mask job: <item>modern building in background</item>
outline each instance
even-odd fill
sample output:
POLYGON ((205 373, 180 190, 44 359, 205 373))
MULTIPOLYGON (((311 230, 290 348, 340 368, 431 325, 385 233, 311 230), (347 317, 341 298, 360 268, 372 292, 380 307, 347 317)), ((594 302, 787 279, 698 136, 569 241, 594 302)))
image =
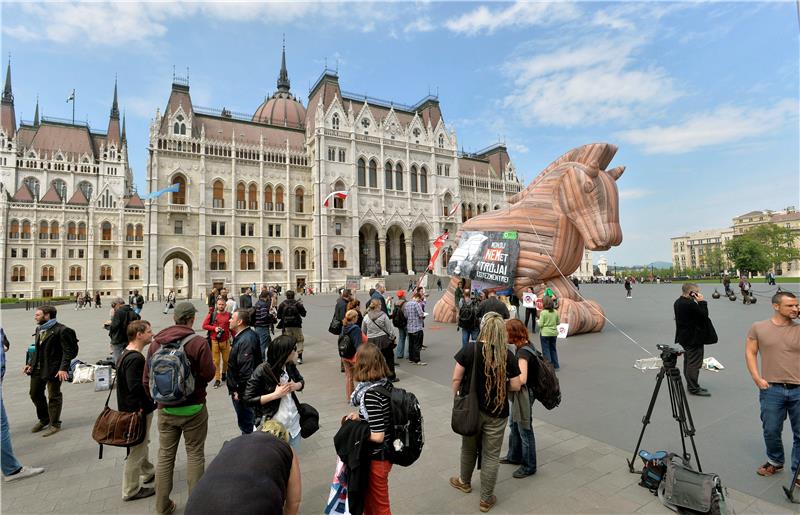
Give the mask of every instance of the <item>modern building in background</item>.
MULTIPOLYGON (((343 286, 347 277, 421 274, 429 263, 433 240, 446 231, 452 235, 435 267, 437 275, 445 268, 461 223, 484 212, 501 208, 522 186, 504 144, 496 144, 474 153, 459 152, 455 132, 446 125, 437 96, 427 96, 411 106, 342 91, 337 71, 325 70, 310 89, 306 106, 291 90, 284 50, 276 90, 250 114, 198 106, 192 101, 188 79, 175 76, 164 110, 157 109, 150 127, 146 177, 149 193, 172 187, 176 190, 145 201, 134 190, 133 173, 128 164, 124 118, 121 123, 115 84, 107 131, 94 130, 86 123, 38 116, 17 126, 11 87, 11 66, 7 68, 0 131, 0 221, 7 229, 1 237, 2 297, 25 298, 99 291, 104 295, 125 295, 137 288, 153 299, 174 287, 179 297, 199 297, 215 286, 235 291, 265 284, 327 291, 343 286), (326 208, 322 201, 334 191, 347 192, 347 199, 334 198, 326 208)), ((577 276, 591 275, 591 252, 587 252, 577 276)))

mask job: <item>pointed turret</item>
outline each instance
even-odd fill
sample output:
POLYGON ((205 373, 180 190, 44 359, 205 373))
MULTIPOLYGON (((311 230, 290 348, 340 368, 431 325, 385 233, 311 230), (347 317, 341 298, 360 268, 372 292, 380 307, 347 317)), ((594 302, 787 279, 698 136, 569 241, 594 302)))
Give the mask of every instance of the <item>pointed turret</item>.
POLYGON ((279 91, 289 92, 290 88, 290 83, 286 66, 285 49, 285 40, 284 42, 282 52, 282 62, 278 80, 277 81, 277 87, 279 91))
POLYGON ((126 136, 126 115, 124 114, 123 113, 122 124, 121 140, 124 144, 127 141, 126 136))
POLYGON ((40 125, 39 114, 39 101, 38 96, 37 94, 36 103, 34 117, 33 124, 36 128, 40 125))
POLYGON ((16 131, 16 122, 14 104, 14 100, 11 83, 11 77, 10 58, 9 58, 5 80, 2 98, 0 102, 0 126, 9 138, 13 138, 16 131))
POLYGON ((118 101, 117 82, 115 78, 115 81, 113 99, 110 115, 107 134, 107 141, 109 145, 115 145, 119 150, 121 141, 118 101))

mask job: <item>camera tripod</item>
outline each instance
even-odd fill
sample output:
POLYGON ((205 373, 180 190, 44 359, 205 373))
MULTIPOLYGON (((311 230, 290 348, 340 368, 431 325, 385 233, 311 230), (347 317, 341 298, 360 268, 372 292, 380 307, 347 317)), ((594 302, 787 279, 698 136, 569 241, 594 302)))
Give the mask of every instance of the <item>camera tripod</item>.
POLYGON ((694 436, 696 432, 679 369, 676 367, 677 359, 683 352, 673 348, 659 345, 661 351, 662 366, 658 374, 656 384, 647 411, 642 420, 643 426, 632 457, 628 462, 630 472, 635 474, 634 465, 646 429, 649 422, 663 381, 666 376, 673 419, 678 422, 680 431, 682 448, 682 457, 688 464, 692 456, 687 452, 686 443, 686 437, 689 437, 698 471, 702 471, 697 452, 694 436))

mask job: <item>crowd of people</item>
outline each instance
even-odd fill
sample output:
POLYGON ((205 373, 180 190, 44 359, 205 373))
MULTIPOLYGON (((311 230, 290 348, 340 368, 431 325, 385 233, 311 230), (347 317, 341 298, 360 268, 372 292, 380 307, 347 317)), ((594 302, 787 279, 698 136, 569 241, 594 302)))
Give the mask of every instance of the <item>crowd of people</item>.
MULTIPOLYGON (((151 323, 140 318, 136 296, 112 299, 108 328, 116 378, 117 410, 144 414, 146 439, 129 447, 122 478, 122 500, 127 502, 154 496, 157 514, 173 513, 177 507, 171 496, 177 450, 182 439, 187 454, 186 475, 189 492, 185 513, 226 512, 227 492, 235 492, 242 512, 297 513, 302 496, 298 454, 302 439, 312 435, 315 415, 297 397, 307 386, 299 367, 303 362, 303 321, 308 311, 291 290, 279 304, 277 290, 265 287, 254 302, 251 288, 236 299, 225 289, 209 292, 207 313, 200 314, 192 302, 175 303, 172 316, 174 324, 154 334, 151 323), (210 415, 206 405, 207 387, 227 389, 240 436, 226 442, 213 462, 206 468, 205 447, 210 415), (181 353, 192 382, 175 401, 168 401, 163 392, 164 356, 181 353), (155 425, 158 445, 155 462, 150 462, 150 426, 155 425), (200 316, 203 335, 193 329, 200 316)), ((480 512, 488 512, 499 502, 494 489, 500 465, 514 465, 513 478, 522 479, 537 473, 533 410, 538 355, 559 370, 556 336, 559 322, 558 297, 549 289, 530 307, 515 306, 510 298, 491 289, 475 293, 461 283, 455 290, 461 344, 454 356, 452 392, 463 396, 475 384, 479 409, 478 432, 462 438, 458 473, 448 480, 452 488, 470 494, 475 466, 480 463, 480 512), (542 355, 530 340, 538 331, 542 355), (508 453, 500 455, 508 428, 508 453)), ((397 291, 392 297, 380 282, 370 292, 365 311, 351 290, 343 289, 337 299, 329 329, 334 336, 347 339, 356 351, 341 359, 346 399, 351 408, 334 440, 338 455, 351 470, 349 501, 350 513, 391 514, 389 476, 392 469, 392 405, 387 393, 398 380, 396 367, 402 363, 423 366, 427 295, 423 287, 397 291), (365 442, 364 454, 355 454, 356 442, 365 442)), ((746 337, 746 364, 758 391, 767 461, 755 471, 764 477, 782 472, 785 460, 781 434, 787 416, 795 438, 790 467, 794 471, 800 461, 800 365, 796 357, 800 336, 797 297, 783 290, 772 297, 772 318, 753 324, 746 337)), ((60 431, 63 398, 60 390, 79 351, 76 331, 58 322, 54 306, 42 306, 35 311, 36 330, 23 372, 30 376, 30 394, 37 420, 31 431, 49 438, 60 431)), ((674 305, 676 340, 684 349, 684 374, 690 395, 711 396, 698 382, 705 346, 718 341, 705 299, 696 284, 686 283, 674 305)), ((43 473, 45 469, 22 466, 13 453, 5 409, 2 405, 3 476, 9 482, 43 473)), ((2 365, 10 343, 3 333, 2 365)))

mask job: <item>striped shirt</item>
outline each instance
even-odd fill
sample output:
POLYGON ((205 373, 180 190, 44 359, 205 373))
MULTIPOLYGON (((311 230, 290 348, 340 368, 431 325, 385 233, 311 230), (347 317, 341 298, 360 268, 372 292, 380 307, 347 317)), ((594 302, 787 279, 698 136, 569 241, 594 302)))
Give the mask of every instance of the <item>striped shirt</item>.
MULTIPOLYGON (((367 412, 370 429, 371 433, 379 433, 383 432, 385 435, 385 442, 389 442, 390 416, 390 402, 389 398, 371 389, 364 394, 364 406, 367 412)), ((384 444, 371 443, 373 455, 380 454, 384 444)), ((360 419, 364 419, 363 415, 360 414, 360 419)))

